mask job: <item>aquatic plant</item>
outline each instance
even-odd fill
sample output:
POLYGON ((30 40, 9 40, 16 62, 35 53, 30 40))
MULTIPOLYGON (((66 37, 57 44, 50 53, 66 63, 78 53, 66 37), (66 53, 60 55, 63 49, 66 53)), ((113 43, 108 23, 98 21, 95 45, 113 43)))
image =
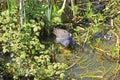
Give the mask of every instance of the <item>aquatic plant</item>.
MULTIPOLYGON (((13 6, 11 1, 8 0, 4 3, 7 9, 1 9, 0 18, 0 47, 2 48, 1 52, 8 57, 10 57, 9 61, 6 60, 6 63, 2 63, 2 67, 0 67, 0 70, 6 70, 1 73, 7 74, 8 73, 12 74, 10 76, 16 80, 21 79, 50 80, 81 79, 111 79, 116 80, 119 75, 120 66, 119 68, 120 61, 119 56, 120 56, 119 52, 120 48, 120 29, 119 25, 120 21, 119 0, 99 0, 98 2, 94 2, 94 0, 90 0, 90 2, 87 0, 74 0, 77 1, 77 5, 72 4, 67 0, 55 0, 54 4, 51 0, 25 0, 24 4, 20 10, 19 7, 13 0, 13 6), (68 37, 74 39, 75 43, 75 48, 69 50, 65 50, 65 48, 58 44, 56 45, 54 42, 54 35, 51 34, 51 32, 54 27, 66 29, 65 31, 67 34, 67 40, 65 36, 65 41, 69 41, 68 37), (20 19, 23 19, 23 23, 21 26, 19 17, 21 12, 25 15, 20 19), (70 31, 69 34, 66 30, 70 31), (75 20, 72 19, 75 18, 75 20), (24 11, 25 8, 25 13, 24 11)), ((60 37, 57 33, 57 41, 61 43, 64 42, 64 39, 61 40, 61 34, 60 37)))
POLYGON ((13 78, 15 79, 19 79, 21 75, 22 76, 25 77, 30 78, 30 76, 31 76, 35 77, 33 78, 38 80, 41 79, 47 79, 45 78, 51 79, 55 78, 56 79, 64 79, 64 77, 65 69, 67 65, 59 63, 51 63, 50 59, 51 59, 50 55, 49 57, 50 51, 46 49, 45 45, 40 43, 40 40, 42 40, 38 38, 39 34, 39 32, 44 25, 44 22, 41 21, 37 22, 34 20, 30 20, 30 22, 25 24, 21 26, 20 25, 18 22, 18 16, 16 11, 12 12, 9 12, 9 10, 5 11, 3 11, 0 15, 0 34, 1 34, 0 41, 2 43, 2 47, 3 51, 1 51, 5 54, 8 53, 12 59, 10 62, 7 62, 5 67, 7 72, 13 74, 13 78), (44 75, 46 76, 43 76, 44 75))

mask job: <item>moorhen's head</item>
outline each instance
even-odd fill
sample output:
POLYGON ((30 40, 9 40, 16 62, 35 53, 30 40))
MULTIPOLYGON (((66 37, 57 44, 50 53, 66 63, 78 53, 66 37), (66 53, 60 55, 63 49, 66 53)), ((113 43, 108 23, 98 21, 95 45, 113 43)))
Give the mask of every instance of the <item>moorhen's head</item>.
POLYGON ((63 46, 68 47, 70 43, 71 45, 73 42, 73 38, 72 40, 73 36, 73 35, 66 30, 58 28, 54 28, 53 33, 55 36, 56 34, 56 41, 62 44, 63 46))

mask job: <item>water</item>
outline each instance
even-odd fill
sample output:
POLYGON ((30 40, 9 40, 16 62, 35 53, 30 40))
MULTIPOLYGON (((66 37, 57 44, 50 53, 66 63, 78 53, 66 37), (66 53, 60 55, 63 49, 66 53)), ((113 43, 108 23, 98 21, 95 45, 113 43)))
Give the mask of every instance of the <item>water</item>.
MULTIPOLYGON (((107 55, 101 51, 94 49, 91 48, 86 44, 85 43, 83 51, 80 50, 82 49, 78 47, 76 50, 76 51, 69 53, 64 53, 63 50, 61 54, 57 54, 57 57, 56 58, 58 62, 63 62, 67 64, 69 65, 67 66, 70 66, 75 63, 75 65, 68 69, 66 73, 66 80, 72 80, 70 79, 77 80, 102 80, 112 78, 109 80, 114 80, 115 76, 113 75, 116 73, 115 70, 119 64, 115 61, 113 60, 107 55), (110 58, 107 58, 108 57, 110 58)), ((99 45, 99 49, 102 49, 106 51, 111 51, 111 50, 115 45, 115 37, 110 38, 112 39, 106 41, 106 40, 101 41, 99 45)), ((116 80, 119 80, 120 79, 119 75, 118 78, 116 75, 116 80)))

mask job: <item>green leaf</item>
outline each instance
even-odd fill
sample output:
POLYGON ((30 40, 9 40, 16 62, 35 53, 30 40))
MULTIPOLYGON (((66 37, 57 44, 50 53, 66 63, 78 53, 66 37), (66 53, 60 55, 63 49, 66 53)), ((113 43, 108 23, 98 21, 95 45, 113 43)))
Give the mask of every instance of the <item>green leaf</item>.
POLYGON ((112 57, 116 56, 116 50, 119 48, 115 47, 114 47, 111 52, 111 56, 114 56, 112 57))
POLYGON ((3 46, 3 53, 7 53, 5 52, 10 51, 5 47, 7 46, 3 46))
POLYGON ((34 59, 37 60, 40 58, 38 56, 34 56, 34 59))
POLYGON ((111 53, 111 56, 115 57, 113 56, 115 56, 115 52, 113 50, 111 53))
POLYGON ((63 73, 61 73, 60 76, 61 79, 64 79, 65 78, 65 74, 63 73))
POLYGON ((35 54, 35 50, 32 50, 32 54, 35 54))
POLYGON ((35 32, 36 35, 39 36, 39 32, 35 32))
POLYGON ((22 52, 23 53, 19 56, 22 58, 25 58, 26 57, 26 53, 22 52))
POLYGON ((38 29, 37 27, 34 27, 33 31, 34 30, 35 33, 38 29))
POLYGON ((46 46, 41 44, 40 47, 44 49, 45 47, 46 46))

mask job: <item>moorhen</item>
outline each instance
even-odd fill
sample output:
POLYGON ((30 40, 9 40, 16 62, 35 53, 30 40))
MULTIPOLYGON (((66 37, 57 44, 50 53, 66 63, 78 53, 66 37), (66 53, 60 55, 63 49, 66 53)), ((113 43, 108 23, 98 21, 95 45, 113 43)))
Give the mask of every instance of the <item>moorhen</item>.
POLYGON ((69 45, 73 43, 73 35, 66 30, 58 28, 54 28, 53 33, 55 36, 56 34, 56 40, 57 42, 62 44, 63 46, 68 47, 69 47, 69 45))

